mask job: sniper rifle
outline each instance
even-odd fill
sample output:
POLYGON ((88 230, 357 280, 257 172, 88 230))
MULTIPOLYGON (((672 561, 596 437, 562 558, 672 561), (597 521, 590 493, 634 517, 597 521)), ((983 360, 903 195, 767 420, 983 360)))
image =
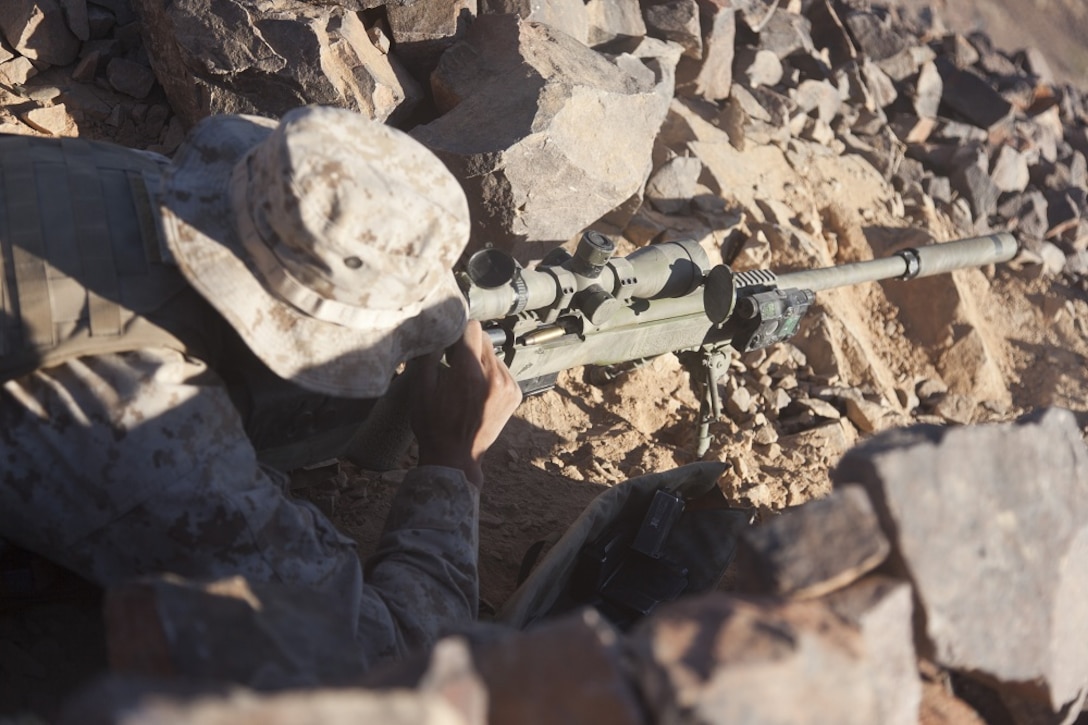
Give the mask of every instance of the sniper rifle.
POLYGON ((458 276, 472 318, 481 321, 497 352, 527 395, 553 388, 559 371, 582 366, 596 366, 596 380, 606 380, 634 364, 668 352, 677 353, 690 371, 701 399, 697 454, 702 455, 710 445, 709 425, 722 414, 718 385, 733 352, 749 352, 792 338, 819 291, 885 279, 908 280, 1008 261, 1019 249, 1013 235, 1003 232, 898 251, 888 257, 837 266, 779 274, 765 270, 735 272, 727 265, 711 266, 705 250, 694 240, 649 245, 625 257, 615 257, 615 244, 605 235, 590 230, 582 236, 573 254, 559 247, 532 269, 522 268, 508 253, 488 248, 472 255, 458 276))

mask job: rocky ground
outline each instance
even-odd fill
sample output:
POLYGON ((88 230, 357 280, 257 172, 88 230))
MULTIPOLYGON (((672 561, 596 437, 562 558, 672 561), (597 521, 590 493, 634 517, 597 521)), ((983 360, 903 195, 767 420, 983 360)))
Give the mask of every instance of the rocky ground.
MULTIPOLYGON (((730 463, 721 485, 728 499, 773 522, 775 511, 831 494, 831 472, 850 448, 884 431, 923 421, 948 426, 1011 421, 1027 412, 1056 405, 1073 411, 1082 436, 1088 433, 1088 322, 1088 212, 1087 106, 1076 83, 1088 68, 1087 15, 1077 0, 924 3, 903 0, 895 13, 879 12, 848 27, 815 25, 823 48, 848 31, 861 58, 854 74, 834 78, 844 92, 829 100, 825 84, 804 85, 812 58, 829 59, 787 32, 740 33, 727 63, 735 77, 729 98, 677 92, 652 149, 658 185, 648 184, 640 209, 602 223, 628 253, 648 241, 689 236, 738 269, 796 270, 882 256, 900 248, 1009 229, 1025 246, 1012 263, 909 283, 885 282, 823 293, 794 341, 734 358, 722 391, 727 414, 711 428, 715 440, 703 459, 730 463), (674 158, 699 158, 695 175, 665 173, 674 158), (895 20, 895 33, 879 23, 871 18, 895 20)), ((554 540, 605 487, 636 476, 694 462, 697 403, 688 373, 673 356, 664 356, 606 386, 590 385, 580 369, 563 374, 555 390, 527 399, 486 461, 488 484, 481 505, 482 598, 496 608, 514 591, 522 556, 536 540, 554 540)), ((50 61, 0 58, 0 131, 85 136, 170 153, 181 140, 189 108, 170 101, 154 75, 128 3, 91 1, 83 41, 50 61)), ((399 472, 369 473, 344 462, 296 475, 296 491, 324 508, 364 551, 373 545, 399 472)), ((50 670, 58 635, 42 639, 53 644, 7 651, 0 667, 15 674, 5 701, 40 706, 54 695, 13 691, 50 670)), ((813 3, 782 3, 778 17, 813 16, 813 3)), ((32 614, 26 620, 33 631, 48 630, 56 616, 32 614)), ((87 666, 102 662, 97 640, 83 646, 87 666)), ((953 715, 932 722, 969 722, 972 714, 953 715)), ((79 672, 51 681, 78 682, 79 672)), ((760 4, 747 3, 752 19, 760 4)))

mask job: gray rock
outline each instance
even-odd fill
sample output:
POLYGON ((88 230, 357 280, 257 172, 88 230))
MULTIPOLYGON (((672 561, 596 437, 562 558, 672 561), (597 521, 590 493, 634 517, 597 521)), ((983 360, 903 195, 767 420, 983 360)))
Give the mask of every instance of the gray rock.
POLYGON ((426 80, 437 65, 440 55, 462 36, 475 15, 476 5, 475 0, 429 0, 401 6, 390 5, 385 8, 388 25, 398 57, 417 79, 426 80))
POLYGON ((971 67, 980 61, 981 55, 974 45, 963 35, 955 33, 944 36, 941 44, 943 55, 951 61, 957 68, 964 69, 971 67))
POLYGON ((806 54, 816 52, 811 36, 811 21, 805 16, 787 12, 780 12, 774 14, 759 33, 759 45, 761 49, 773 51, 781 60, 797 52, 806 54))
POLYGON ((695 157, 675 157, 654 171, 647 182, 644 195, 655 209, 665 214, 676 214, 685 211, 690 205, 690 199, 694 196, 697 183, 702 170, 702 163, 695 157))
POLYGON ((806 15, 811 22, 811 35, 815 46, 827 49, 833 69, 837 69, 857 58, 857 51, 834 5, 832 0, 816 0, 809 5, 806 15))
POLYGON ((916 114, 922 118, 937 118, 940 104, 943 93, 943 81, 934 63, 927 63, 921 67, 915 86, 915 91, 913 101, 913 106, 916 114))
POLYGON ((156 80, 150 69, 138 63, 122 58, 113 58, 106 67, 106 76, 111 86, 117 91, 138 99, 145 98, 150 92, 156 80))
POLYGON ((890 546, 880 527, 875 513, 865 492, 858 486, 843 486, 825 497, 783 510, 781 514, 756 527, 745 528, 738 543, 738 578, 735 586, 737 591, 802 599, 818 597, 850 584, 882 563, 890 551, 890 546))
POLYGON ((849 452, 831 475, 836 483, 862 483, 869 491, 894 548, 897 565, 911 581, 925 616, 918 634, 924 650, 946 667, 974 672, 1003 689, 1012 689, 1044 701, 1055 711, 1076 698, 1088 681, 1088 633, 1085 588, 1088 577, 1088 456, 1076 419, 1067 411, 1048 408, 1012 423, 958 428, 919 426, 878 435, 849 452))
POLYGON ((0 32, 10 46, 20 55, 47 65, 64 66, 74 61, 79 53, 80 41, 69 28, 64 12, 56 0, 4 0, 0 5, 0 32))
POLYGON ((786 603, 752 602, 722 593, 673 602, 640 624, 629 637, 636 677, 640 685, 651 722, 706 724, 745 723, 749 725, 838 723, 843 725, 880 722, 877 689, 871 664, 882 653, 866 651, 860 632, 818 600, 786 603))
POLYGON ((548 2, 541 2, 534 0, 479 0, 479 14, 514 14, 524 20, 543 23, 576 39, 584 44, 588 44, 589 28, 589 19, 588 10, 583 0, 552 0, 548 2))
POLYGON ((92 3, 87 5, 88 31, 90 39, 98 40, 103 39, 108 37, 116 24, 116 19, 113 13, 107 9, 92 3))
POLYGON ((594 47, 619 39, 641 38, 646 35, 647 31, 638 0, 589 0, 584 4, 587 17, 587 44, 594 47))
POLYGON ((0 63, 0 81, 12 86, 21 86, 38 73, 32 62, 27 57, 19 56, 6 62, 0 63))
POLYGON ((888 108, 898 97, 898 92, 892 79, 876 64, 866 59, 860 64, 860 69, 869 97, 876 108, 888 108))
POLYGON ((990 172, 993 183, 1001 192, 1020 192, 1025 190, 1030 180, 1028 164, 1025 156, 1010 145, 1002 145, 992 159, 990 172))
POLYGON ((60 4, 65 16, 68 26, 72 33, 79 41, 86 41, 91 37, 89 23, 87 0, 60 0, 60 4))
POLYGON ((735 71, 740 79, 752 90, 761 86, 772 86, 778 83, 783 77, 783 66, 777 55, 773 51, 748 48, 742 48, 737 51, 734 64, 735 71))
POLYGON ((916 75, 924 65, 933 61, 936 55, 928 46, 911 46, 888 58, 875 62, 891 79, 898 83, 906 82, 912 77, 916 75))
POLYGON ((884 725, 918 725, 922 696, 922 684, 918 675, 918 665, 913 639, 913 596, 910 586, 905 582, 881 576, 870 576, 844 589, 829 594, 825 600, 830 609, 860 630, 866 649, 879 656, 872 656, 872 677, 877 689, 878 722, 884 725))
POLYGON ((4 38, 2 34, 0 34, 0 63, 6 62, 15 58, 17 54, 12 50, 4 38))
POLYGON ((719 101, 729 97, 733 81, 733 66, 735 57, 736 13, 734 7, 724 0, 700 0, 700 16, 703 29, 703 49, 701 61, 683 56, 677 70, 677 89, 680 93, 697 95, 708 100, 719 101))
POLYGON ((873 12, 855 11, 847 14, 844 19, 844 23, 857 45, 861 53, 873 61, 880 61, 893 57, 908 47, 909 43, 904 33, 893 27, 889 16, 882 17, 873 12))
POLYGON ((642 10, 648 36, 677 43, 684 49, 684 56, 701 60, 703 53, 699 6, 696 0, 642 0, 642 10))
POLYGON ((1061 234, 1064 230, 1075 226, 1081 217, 1081 208, 1074 195, 1073 190, 1066 189, 1064 190, 1049 190, 1044 194, 1046 198, 1047 222, 1048 227, 1045 237, 1049 238, 1061 234))
POLYGON ((139 19, 132 4, 141 0, 88 0, 88 9, 90 12, 92 6, 96 5, 109 11, 115 19, 116 24, 121 26, 129 24, 139 19))
POLYGON ((980 128, 987 129, 1006 118, 1011 110, 1011 105, 986 81, 974 73, 956 68, 951 62, 941 58, 936 63, 943 82, 942 101, 948 106, 970 123, 980 128))
POLYGON ((290 0, 178 0, 170 4, 155 0, 137 0, 143 19, 142 27, 152 66, 176 112, 189 125, 212 113, 251 113, 276 117, 299 105, 316 104, 345 107, 382 121, 407 113, 422 99, 422 90, 395 60, 374 47, 359 16, 337 5, 318 5, 290 0))
POLYGON ((84 83, 89 83, 93 82, 102 64, 102 57, 100 53, 96 51, 84 55, 77 63, 72 71, 72 79, 84 83))
POLYGON ((778 0, 729 0, 737 10, 747 27, 755 33, 760 33, 773 18, 779 4, 778 0))
POLYGON ((540 257, 558 241, 564 241, 641 190, 650 171, 652 143, 665 117, 673 90, 673 71, 679 52, 676 46, 648 40, 637 50, 644 58, 629 54, 609 58, 542 24, 523 21, 512 15, 482 15, 473 23, 464 39, 445 53, 431 80, 435 98, 443 114, 435 121, 412 129, 412 135, 436 152, 458 176, 467 192, 474 219, 473 245, 492 243, 527 260, 540 257))
POLYGON ((991 178, 988 169, 988 158, 983 146, 963 148, 953 162, 955 166, 949 176, 953 189, 967 201, 976 220, 984 220, 996 211, 1000 190, 991 178))

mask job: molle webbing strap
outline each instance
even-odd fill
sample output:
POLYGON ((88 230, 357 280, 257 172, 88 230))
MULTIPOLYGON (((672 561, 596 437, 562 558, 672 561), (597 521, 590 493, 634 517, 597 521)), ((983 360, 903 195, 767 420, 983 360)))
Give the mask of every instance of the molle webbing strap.
POLYGON ((121 297, 107 220, 105 197, 90 145, 74 139, 61 139, 61 147, 70 179, 70 195, 73 215, 78 232, 76 242, 78 246, 82 270, 82 284, 86 288, 91 336, 116 336, 122 333, 121 308, 117 302, 121 297))
POLYGON ((163 257, 160 245, 159 228, 153 213, 151 196, 147 186, 147 182, 142 173, 130 170, 127 174, 130 189, 135 206, 136 216, 148 261, 154 263, 163 263, 163 257))
POLYGON ((31 150, 27 138, 8 137, 0 152, 0 165, 3 177, 3 201, 7 218, 7 233, 11 247, 18 311, 12 310, 12 318, 23 320, 25 341, 37 347, 51 346, 55 343, 47 276, 46 256, 36 189, 31 150))

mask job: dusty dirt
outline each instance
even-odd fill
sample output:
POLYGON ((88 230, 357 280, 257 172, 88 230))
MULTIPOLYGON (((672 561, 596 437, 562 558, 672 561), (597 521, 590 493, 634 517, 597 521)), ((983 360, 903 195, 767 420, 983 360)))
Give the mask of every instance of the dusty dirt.
MULTIPOLYGON (((705 457, 732 462, 721 487, 739 505, 773 509, 797 504, 829 491, 828 473, 844 450, 869 433, 842 417, 798 432, 764 399, 783 389, 792 401, 829 387, 856 389, 885 410, 875 429, 931 419, 929 409, 912 398, 921 382, 958 389, 963 422, 1007 420, 1034 408, 1054 405, 1069 408, 1088 424, 1088 322, 1088 289, 1083 278, 1042 276, 1038 266, 1003 265, 992 269, 960 271, 945 280, 907 289, 890 282, 821 294, 797 343, 739 357, 730 368, 735 380, 766 390, 753 411, 739 418, 725 417, 713 426, 714 442, 705 457), (973 327, 984 342, 988 361, 967 378, 951 364, 949 337, 933 330, 973 327), (833 377, 815 370, 803 348, 825 327, 842 348, 843 367, 833 377), (941 296, 959 299, 952 322, 931 319, 930 303, 941 296)), ((604 388, 585 383, 580 370, 563 374, 556 389, 525 401, 486 460, 487 485, 482 500, 480 557, 483 599, 496 607, 514 590, 521 558, 531 543, 561 533, 591 499, 609 486, 645 472, 662 470, 694 461, 696 402, 687 373, 673 356, 663 357, 604 388)), ((944 240, 973 235, 945 218, 904 219, 884 182, 837 165, 818 175, 803 167, 761 178, 751 193, 760 198, 777 198, 807 220, 812 247, 778 247, 741 257, 741 267, 765 263, 778 272, 880 255, 906 241, 944 240)), ((1088 66, 1088 51, 1081 45, 1088 23, 1082 0, 984 0, 950 1, 931 4, 952 29, 985 29, 1001 48, 1021 48, 1030 37, 1049 52, 1056 72, 1075 80, 1088 66)), ((372 548, 401 473, 368 474, 345 463, 298 478, 298 494, 317 502, 365 552, 372 548)), ((139 127, 129 124, 114 129, 106 125, 83 134, 140 147, 139 127)), ((103 662, 100 641, 88 648, 90 665, 103 662)), ((921 0, 902 0, 904 5, 923 6, 921 0)))

